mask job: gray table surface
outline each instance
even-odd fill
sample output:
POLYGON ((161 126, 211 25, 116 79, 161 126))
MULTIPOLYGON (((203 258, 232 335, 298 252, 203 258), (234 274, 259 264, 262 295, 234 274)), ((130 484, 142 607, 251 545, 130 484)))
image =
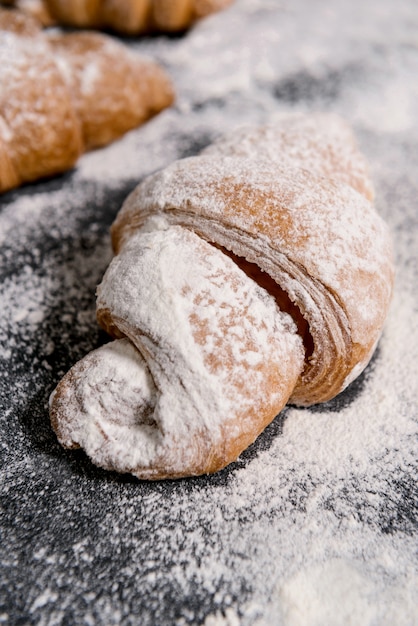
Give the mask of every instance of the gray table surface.
POLYGON ((237 0, 233 7, 203 21, 181 36, 131 39, 125 43, 159 60, 172 75, 177 91, 176 105, 109 147, 82 157, 74 171, 51 181, 30 185, 0 197, 0 349, 1 567, 0 624, 155 625, 256 626, 418 625, 417 520, 417 440, 418 284, 418 4, 413 0, 281 0, 237 0), (95 321, 95 289, 111 257, 109 227, 126 195, 147 174, 179 157, 194 154, 218 135, 239 125, 267 121, 283 111, 336 111, 350 122, 369 161, 376 188, 376 205, 394 233, 397 279, 393 305, 375 357, 361 378, 332 403, 310 409, 286 408, 237 462, 215 476, 153 484, 97 470, 81 452, 68 452, 59 446, 48 422, 48 396, 60 378, 75 361, 106 340, 95 321))

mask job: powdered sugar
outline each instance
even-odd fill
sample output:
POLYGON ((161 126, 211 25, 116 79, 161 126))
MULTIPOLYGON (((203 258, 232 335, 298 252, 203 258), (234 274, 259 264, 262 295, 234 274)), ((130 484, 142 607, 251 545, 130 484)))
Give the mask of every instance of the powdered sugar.
POLYGON ((70 623, 117 626, 150 625, 294 626, 355 621, 362 626, 411 626, 417 622, 416 499, 416 447, 417 279, 416 174, 417 170, 416 9, 413 2, 388 0, 349 3, 240 0, 233 8, 203 22, 182 38, 152 38, 129 43, 163 60, 176 81, 177 105, 107 149, 84 156, 72 174, 1 197, 1 279, 0 312, 2 375, 0 379, 2 480, 4 542, 1 557, 5 597, 0 619, 11 624, 35 622, 46 625, 70 623), (392 308, 375 358, 363 376, 335 401, 319 409, 287 409, 232 468, 209 478, 158 484, 139 483, 94 469, 80 452, 65 452, 56 442, 48 421, 47 399, 54 386, 71 365, 105 340, 95 321, 95 289, 111 258, 108 228, 123 200, 142 177, 181 156, 194 154, 216 136, 237 126, 262 122, 283 111, 312 109, 338 112, 351 123, 371 166, 379 211, 388 222, 395 239, 397 278, 392 308))
POLYGON ((331 130, 326 127, 326 116, 306 120, 303 116, 291 116, 275 126, 257 127, 220 141, 200 156, 177 161, 161 172, 146 179, 127 199, 112 229, 115 248, 119 250, 131 233, 141 226, 148 215, 163 213, 168 222, 191 228, 204 237, 256 265, 286 291, 307 320, 314 347, 292 399, 299 404, 311 404, 329 399, 344 387, 354 366, 359 375, 368 362, 380 335, 392 291, 393 273, 391 242, 387 227, 363 196, 343 182, 352 182, 368 196, 371 189, 367 182, 363 160, 352 147, 353 140, 343 124, 330 119, 331 130), (340 175, 342 165, 338 156, 346 153, 344 176, 340 175), (266 156, 273 153, 276 146, 282 156, 266 160, 266 156), (334 345, 343 367, 335 367, 334 345), (357 356, 353 360, 350 342, 357 345, 357 356), (339 145, 345 142, 350 144, 346 151, 339 145), (311 160, 313 175, 306 168, 311 160))
MULTIPOLYGON (((162 452, 155 448, 155 437, 147 448, 148 428, 141 442, 126 436, 131 419, 122 415, 120 421, 125 436, 115 433, 116 439, 125 441, 126 454, 120 445, 112 450, 112 438, 102 428, 100 411, 97 406, 110 404, 95 383, 96 372, 105 387, 109 374, 105 371, 112 359, 102 351, 97 363, 86 360, 68 384, 80 400, 81 405, 66 407, 59 391, 53 401, 57 431, 62 442, 67 445, 73 440, 82 446, 100 466, 120 468, 146 477, 152 461, 158 474, 178 475, 192 473, 199 457, 209 444, 214 454, 233 445, 234 440, 259 429, 257 413, 264 415, 265 408, 271 406, 276 413, 286 402, 301 371, 303 362, 302 342, 295 334, 295 327, 287 314, 281 314, 273 298, 246 277, 227 256, 188 231, 178 227, 164 227, 160 219, 156 231, 149 225, 131 238, 121 253, 114 258, 98 289, 98 316, 108 310, 119 330, 131 340, 144 355, 149 369, 158 390, 153 409, 154 427, 163 435, 162 452), (96 434, 93 443, 91 423, 96 434), (81 429, 86 423, 86 438, 81 429)), ((125 401, 132 416, 136 414, 141 429, 140 410, 133 396, 125 401)), ((115 386, 114 394, 123 398, 125 389, 132 385, 122 378, 115 386)), ((196 471, 203 472, 203 467, 198 463, 196 471)))
MULTIPOLYGON (((165 211, 169 220, 192 224, 210 239, 220 242, 213 233, 219 221, 227 229, 226 239, 231 238, 231 246, 236 254, 241 236, 260 237, 264 244, 277 249, 293 262, 304 268, 336 294, 346 310, 352 330, 354 342, 365 343, 370 341, 373 327, 385 309, 391 293, 391 244, 387 228, 368 204, 349 189, 329 187, 311 177, 308 172, 295 170, 293 162, 276 165, 258 158, 236 160, 232 157, 216 158, 216 149, 208 151, 210 155, 179 162, 152 178, 134 193, 121 214, 121 222, 124 218, 134 223, 150 211, 165 211), (360 275, 373 276, 374 289, 370 293, 367 279, 359 280, 360 275), (262 210, 253 210, 264 200, 262 210)), ((267 143, 271 151, 274 144, 267 143)))

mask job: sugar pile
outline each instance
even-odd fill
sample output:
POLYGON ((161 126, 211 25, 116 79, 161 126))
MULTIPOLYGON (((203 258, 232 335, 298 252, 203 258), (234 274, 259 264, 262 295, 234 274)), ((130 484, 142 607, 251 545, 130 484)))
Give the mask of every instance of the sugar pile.
POLYGON ((3 534, 0 623, 114 625, 153 624, 222 626, 413 625, 418 623, 417 500, 417 409, 415 371, 418 359, 417 292, 418 266, 417 181, 418 161, 417 10, 413 1, 377 0, 362 2, 238 0, 231 9, 207 19, 181 38, 148 38, 128 43, 160 60, 173 76, 178 95, 176 106, 107 148, 81 157, 76 170, 58 179, 24 188, 0 197, 0 406, 3 508, 0 517, 3 534), (124 198, 140 179, 178 157, 194 154, 216 136, 236 126, 266 120, 285 110, 330 110, 349 120, 371 165, 377 193, 376 205, 394 233, 398 277, 392 307, 378 351, 364 375, 337 399, 321 407, 306 409, 287 408, 233 466, 213 477, 165 483, 144 483, 94 469, 81 452, 66 452, 58 445, 49 425, 47 399, 54 385, 75 361, 106 340, 95 322, 95 289, 111 258, 109 227, 124 198))

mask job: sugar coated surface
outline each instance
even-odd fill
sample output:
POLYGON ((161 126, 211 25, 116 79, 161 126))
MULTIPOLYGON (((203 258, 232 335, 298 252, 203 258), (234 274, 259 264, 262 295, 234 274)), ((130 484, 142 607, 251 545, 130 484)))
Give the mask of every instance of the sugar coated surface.
POLYGON ((296 0, 237 0, 231 8, 208 18, 181 36, 130 39, 126 44, 161 62, 172 76, 177 94, 176 104, 115 144, 81 157, 75 170, 59 178, 27 186, 0 197, 0 402, 1 578, 0 624, 115 626, 153 625, 170 626, 414 626, 418 623, 417 478, 418 244, 417 201, 418 141, 418 10, 414 0, 380 0, 343 2, 296 0), (374 358, 363 374, 332 402, 308 409, 286 408, 236 463, 212 477, 152 483, 95 468, 81 451, 66 451, 59 445, 48 420, 48 397, 62 376, 78 360, 108 340, 95 320, 95 291, 111 259, 109 228, 127 194, 146 176, 179 157, 193 156, 218 136, 237 127, 271 121, 285 112, 329 111, 343 116, 352 127, 369 163, 376 193, 375 206, 388 225, 395 241, 396 283, 391 309, 374 358))

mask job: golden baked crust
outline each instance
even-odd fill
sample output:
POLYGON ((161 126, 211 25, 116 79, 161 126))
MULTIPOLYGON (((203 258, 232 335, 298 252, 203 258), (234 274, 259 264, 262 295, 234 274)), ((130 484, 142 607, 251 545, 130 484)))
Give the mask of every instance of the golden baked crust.
POLYGON ((173 102, 174 92, 169 78, 159 65, 130 51, 120 43, 107 36, 96 33, 45 33, 35 19, 16 11, 0 9, 0 193, 24 183, 70 170, 84 151, 105 145, 141 124, 173 102))
POLYGON ((151 31, 175 32, 183 30, 191 26, 196 20, 227 7, 234 0, 44 0, 50 13, 60 23, 72 26, 94 28, 109 28, 119 32, 133 35, 151 31))
POLYGON ((0 192, 41 177, 54 175, 71 168, 82 152, 81 130, 67 86, 50 52, 50 48, 33 20, 16 16, 10 11, 0 9, 0 134, 7 165, 2 161, 0 171, 0 192))
POLYGON ((352 187, 372 202, 374 198, 374 191, 367 162, 358 149, 350 127, 339 115, 315 112, 309 115, 298 113, 280 115, 269 124, 241 128, 230 134, 221 137, 202 152, 207 155, 237 156, 251 158, 258 157, 280 165, 284 162, 293 163, 296 167, 306 169, 312 174, 336 180, 352 187))
POLYGON ((306 406, 331 399, 365 368, 380 336, 392 293, 393 263, 389 231, 367 198, 373 195, 364 160, 354 146, 352 135, 341 121, 323 116, 289 116, 270 128, 253 128, 220 140, 200 155, 180 160, 144 180, 126 200, 112 227, 115 255, 97 291, 97 317, 100 325, 116 339, 75 365, 59 384, 51 400, 51 419, 58 438, 65 447, 82 446, 97 465, 151 479, 192 475, 216 471, 237 458, 288 401, 306 406), (115 353, 123 364, 115 365, 115 353))
POLYGON ((174 95, 172 85, 163 69, 155 63, 128 50, 124 45, 109 37, 93 32, 68 33, 67 35, 53 34, 48 36, 49 43, 66 79, 82 129, 84 144, 87 150, 105 145, 118 138, 128 131, 142 124, 149 118, 172 104, 174 95))

